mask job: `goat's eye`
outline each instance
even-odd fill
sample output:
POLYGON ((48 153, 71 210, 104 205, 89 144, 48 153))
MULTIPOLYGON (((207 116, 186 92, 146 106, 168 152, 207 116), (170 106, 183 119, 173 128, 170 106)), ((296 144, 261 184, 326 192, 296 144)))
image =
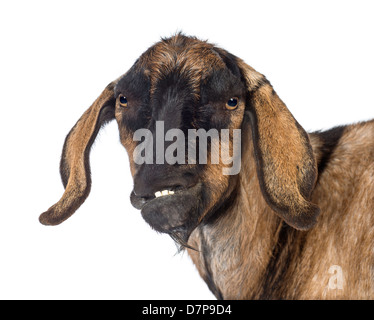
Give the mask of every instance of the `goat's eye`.
POLYGON ((127 107, 128 103, 128 101, 126 97, 122 95, 120 95, 119 98, 119 102, 122 107, 127 107))
POLYGON ((234 98, 229 99, 226 104, 226 108, 230 110, 233 110, 237 108, 238 104, 238 98, 234 97, 234 98))

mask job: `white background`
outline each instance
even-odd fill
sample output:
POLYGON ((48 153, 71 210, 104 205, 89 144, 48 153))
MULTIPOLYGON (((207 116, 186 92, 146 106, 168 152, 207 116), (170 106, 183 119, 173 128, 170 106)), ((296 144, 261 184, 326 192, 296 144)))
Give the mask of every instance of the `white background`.
POLYGON ((0 299, 214 299, 187 255, 175 255, 176 247, 168 236, 157 234, 142 220, 140 212, 131 207, 129 200, 132 184, 126 152, 119 142, 117 125, 114 121, 101 131, 91 153, 91 163, 93 184, 90 196, 73 217, 58 227, 45 227, 38 223, 38 216, 56 202, 64 192, 58 170, 61 151, 66 134, 109 82, 126 72, 140 54, 162 37, 167 37, 179 31, 213 42, 242 58, 269 79, 279 95, 303 127, 309 131, 374 118, 374 44, 374 9, 371 1, 192 1, 0 1, 0 138, 1 144, 0 171, 0 299))

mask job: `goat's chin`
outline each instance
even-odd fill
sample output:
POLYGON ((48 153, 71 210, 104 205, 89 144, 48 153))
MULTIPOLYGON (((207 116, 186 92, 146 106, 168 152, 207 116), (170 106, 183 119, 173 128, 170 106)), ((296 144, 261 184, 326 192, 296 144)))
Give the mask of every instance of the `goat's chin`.
POLYGON ((195 229, 198 224, 201 208, 201 199, 202 185, 198 184, 193 187, 176 193, 172 195, 163 196, 149 200, 141 206, 141 214, 145 221, 156 231, 173 235, 179 235, 180 240, 181 239, 187 240, 191 232, 195 229))

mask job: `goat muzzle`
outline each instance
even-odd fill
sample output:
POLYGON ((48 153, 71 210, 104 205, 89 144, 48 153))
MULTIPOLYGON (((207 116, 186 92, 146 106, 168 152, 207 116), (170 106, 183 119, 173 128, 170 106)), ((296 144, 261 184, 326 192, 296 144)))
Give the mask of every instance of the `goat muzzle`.
POLYGON ((136 208, 141 210, 142 217, 152 228, 159 232, 171 234, 175 232, 181 232, 188 235, 195 229, 198 224, 199 218, 199 210, 201 201, 202 183, 198 183, 195 185, 187 189, 183 189, 169 194, 164 193, 164 195, 145 198, 146 197, 140 197, 133 192, 132 192, 130 197, 132 205, 136 208))

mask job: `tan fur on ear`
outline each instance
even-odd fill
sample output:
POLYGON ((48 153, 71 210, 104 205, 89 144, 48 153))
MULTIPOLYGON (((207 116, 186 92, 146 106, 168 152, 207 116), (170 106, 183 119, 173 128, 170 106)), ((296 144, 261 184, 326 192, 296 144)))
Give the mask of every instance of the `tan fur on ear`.
POLYGON ((49 225, 55 225, 59 224, 71 216, 80 206, 85 200, 89 194, 91 185, 89 158, 89 152, 99 130, 103 124, 114 118, 114 108, 115 104, 114 93, 115 82, 109 84, 88 110, 83 114, 66 138, 61 158, 60 171, 63 183, 66 189, 61 199, 47 211, 40 215, 39 219, 42 224, 49 225))
POLYGON ((290 225, 297 229, 306 230, 314 225, 319 214, 319 208, 313 204, 309 200, 317 178, 317 168, 311 145, 307 134, 294 118, 285 105, 280 99, 264 76, 257 72, 240 60, 238 64, 241 69, 247 85, 249 97, 247 104, 247 113, 251 118, 258 175, 264 198, 273 210, 290 225))

